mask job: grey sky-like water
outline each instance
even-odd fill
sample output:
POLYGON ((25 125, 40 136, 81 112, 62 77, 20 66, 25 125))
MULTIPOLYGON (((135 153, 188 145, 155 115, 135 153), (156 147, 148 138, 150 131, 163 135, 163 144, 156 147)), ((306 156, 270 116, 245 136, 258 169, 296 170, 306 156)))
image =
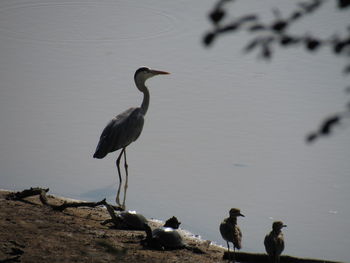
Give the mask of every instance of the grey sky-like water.
MULTIPOLYGON (((101 161, 92 158, 101 131, 111 118, 129 107, 141 105, 142 95, 134 86, 133 75, 137 67, 144 66, 169 71, 172 75, 155 77, 147 82, 151 93, 151 100, 143 132, 138 141, 128 147, 129 179, 127 206, 148 216, 163 219, 176 215, 182 223, 182 227, 224 246, 218 230, 219 223, 228 213, 229 208, 238 206, 246 217, 239 220, 243 235, 243 251, 264 252, 263 239, 275 219, 282 220, 287 224, 285 253, 296 256, 349 261, 350 233, 349 223, 350 154, 349 125, 345 123, 329 138, 323 139, 312 145, 305 144, 305 135, 317 127, 323 118, 342 109, 349 98, 344 91, 348 83, 342 72, 344 61, 331 55, 326 48, 315 54, 293 49, 280 50, 270 63, 258 60, 255 55, 243 55, 242 48, 248 39, 246 35, 228 35, 219 39, 211 49, 202 47, 201 39, 205 31, 211 27, 206 17, 213 3, 209 1, 87 1, 13 0, 0 3, 0 157, 0 187, 18 190, 32 186, 50 187, 51 192, 69 197, 92 200, 106 197, 113 202, 117 183, 116 154, 111 154, 101 161)), ((308 19, 294 28, 299 32, 313 32, 326 37, 329 30, 341 31, 348 20, 346 14, 336 12, 330 1, 323 10, 308 19)), ((279 6, 287 15, 294 5, 294 1, 242 1, 231 13, 261 12, 269 18, 273 6, 279 6)))

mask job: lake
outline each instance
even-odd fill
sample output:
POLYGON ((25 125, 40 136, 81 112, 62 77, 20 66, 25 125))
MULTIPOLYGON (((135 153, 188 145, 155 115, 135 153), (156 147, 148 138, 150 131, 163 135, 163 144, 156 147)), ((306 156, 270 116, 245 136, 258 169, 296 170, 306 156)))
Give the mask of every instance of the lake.
MULTIPOLYGON (((171 75, 158 76, 146 82, 152 96, 142 135, 138 140, 127 148, 129 168, 129 183, 127 207, 148 216, 164 220, 176 214, 182 223, 181 227, 221 245, 226 245, 219 232, 219 225, 231 207, 238 207, 245 216, 237 220, 243 233, 243 252, 264 252, 263 239, 274 220, 282 220, 289 226, 284 230, 286 242, 285 254, 302 257, 313 257, 350 262, 350 229, 348 225, 350 217, 350 161, 349 123, 345 123, 336 129, 332 137, 323 138, 312 144, 305 143, 305 136, 318 127, 324 118, 343 109, 350 97, 343 91, 349 83, 342 73, 344 60, 333 56, 326 47, 314 54, 307 53, 302 48, 278 50, 270 62, 259 60, 256 53, 245 54, 241 51, 250 38, 244 34, 229 34, 218 39, 210 49, 202 46, 202 37, 211 27, 206 15, 213 6, 213 1, 171 1, 149 0, 140 2, 115 0, 89 1, 15 0, 0 2, 0 77, 0 188, 19 190, 33 186, 49 187, 51 193, 68 197, 96 201, 105 197, 114 202, 117 184, 116 152, 99 161, 92 157, 102 130, 111 118, 130 107, 140 106, 143 95, 134 87, 133 74, 138 67, 145 66, 171 72, 171 75)), ((341 33, 348 21, 346 12, 338 13, 330 2, 319 12, 294 26, 296 32, 310 32, 326 37, 335 30, 341 33)), ((272 18, 272 8, 277 5, 286 16, 295 6, 289 1, 269 1, 238 2, 230 8, 231 15, 260 12, 272 18)))

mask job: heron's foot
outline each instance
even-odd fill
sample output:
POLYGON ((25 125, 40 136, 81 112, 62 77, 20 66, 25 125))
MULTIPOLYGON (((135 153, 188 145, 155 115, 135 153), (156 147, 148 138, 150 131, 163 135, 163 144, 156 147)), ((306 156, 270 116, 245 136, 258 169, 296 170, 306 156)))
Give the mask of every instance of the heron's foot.
POLYGON ((116 199, 116 203, 115 210, 120 211, 125 211, 125 205, 120 203, 118 196, 116 199))
POLYGON ((116 203, 117 207, 121 207, 120 208, 124 206, 120 203, 119 195, 117 195, 116 199, 116 203))

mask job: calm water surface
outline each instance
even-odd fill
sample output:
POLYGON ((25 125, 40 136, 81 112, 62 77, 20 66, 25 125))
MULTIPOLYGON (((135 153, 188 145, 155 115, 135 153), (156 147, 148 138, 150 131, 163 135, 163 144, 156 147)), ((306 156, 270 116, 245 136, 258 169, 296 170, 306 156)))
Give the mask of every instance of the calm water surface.
MULTIPOLYGON (((343 91, 347 83, 341 72, 344 65, 325 50, 313 56, 299 50, 283 50, 269 63, 257 60, 254 55, 242 55, 241 50, 247 39, 245 35, 223 36, 210 50, 201 46, 201 37, 210 26, 206 17, 213 1, 138 1, 84 1, 16 0, 0 2, 0 77, 0 187, 18 190, 32 186, 50 187, 52 193, 80 199, 97 200, 106 197, 113 202, 117 180, 117 173, 114 163, 117 154, 111 154, 101 161, 92 158, 100 133, 110 118, 129 107, 141 105, 142 95, 134 86, 133 75, 137 68, 144 65, 171 72, 170 76, 160 76, 148 81, 151 93, 151 102, 143 132, 139 140, 128 148, 129 173, 128 208, 140 211, 147 216, 162 219, 175 215, 183 222, 182 227, 224 246, 218 230, 219 224, 231 207, 239 207, 247 217, 238 220, 244 235, 243 251, 263 252, 263 238, 274 220, 283 220, 289 227, 285 230, 287 255, 349 261, 350 233, 350 201, 349 124, 344 124, 330 139, 323 139, 312 145, 304 144, 304 136, 318 126, 323 117, 342 108, 348 98, 343 91)), ((337 15, 330 4, 311 20, 316 26, 315 33, 326 36, 329 30, 340 28, 348 22, 346 14, 337 15)), ((277 5, 287 14, 292 6, 290 1, 253 1, 242 5, 231 11, 251 12, 261 11, 270 16, 272 6, 277 5)), ((307 32, 308 28, 302 22, 295 27, 298 32, 307 32)))

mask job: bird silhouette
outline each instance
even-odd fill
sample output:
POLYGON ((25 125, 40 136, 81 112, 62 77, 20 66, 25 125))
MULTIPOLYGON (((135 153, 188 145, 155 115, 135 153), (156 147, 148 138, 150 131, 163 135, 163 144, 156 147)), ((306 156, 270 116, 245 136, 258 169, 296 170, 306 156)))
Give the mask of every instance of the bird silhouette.
POLYGON ((149 91, 145 84, 146 80, 157 75, 164 74, 169 74, 168 72, 150 69, 146 67, 141 67, 134 73, 134 79, 136 86, 143 94, 143 100, 141 106, 130 108, 113 118, 104 129, 101 135, 95 152, 93 156, 95 158, 100 159, 104 158, 107 154, 121 149, 121 151, 116 161, 119 179, 119 184, 116 198, 116 202, 124 211, 125 207, 126 192, 128 185, 128 166, 126 158, 126 147, 139 138, 142 131, 144 123, 144 118, 149 107, 150 95, 149 91), (119 198, 122 180, 120 169, 120 161, 123 154, 124 156, 124 165, 126 177, 124 188, 124 196, 123 203, 120 205, 120 198, 119 198))
POLYGON ((270 263, 279 263, 280 261, 280 256, 282 252, 284 249, 285 244, 284 243, 284 237, 282 231, 281 231, 283 227, 288 227, 281 221, 274 221, 272 225, 272 231, 268 234, 265 237, 264 241, 265 249, 269 257, 269 259, 270 263))
MULTIPOLYGON (((221 223, 220 226, 220 231, 221 235, 226 242, 227 242, 228 254, 230 257, 229 242, 233 243, 234 252, 235 254, 235 249, 241 249, 242 247, 242 233, 240 229, 237 224, 237 217, 240 216, 245 217, 243 216, 245 215, 241 214, 240 209, 235 208, 231 208, 229 212, 229 217, 224 219, 221 223)), ((233 260, 234 262, 234 257, 233 260)))

